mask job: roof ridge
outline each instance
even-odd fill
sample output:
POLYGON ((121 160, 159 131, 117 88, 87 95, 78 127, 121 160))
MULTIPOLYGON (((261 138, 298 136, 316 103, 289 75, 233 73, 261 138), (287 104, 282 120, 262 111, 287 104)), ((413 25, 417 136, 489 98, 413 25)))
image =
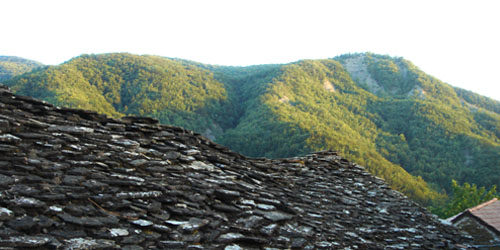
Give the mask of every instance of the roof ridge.
POLYGON ((478 210, 495 202, 499 199, 496 198, 494 198, 486 202, 480 204, 474 207, 467 209, 467 211, 473 212, 478 210))

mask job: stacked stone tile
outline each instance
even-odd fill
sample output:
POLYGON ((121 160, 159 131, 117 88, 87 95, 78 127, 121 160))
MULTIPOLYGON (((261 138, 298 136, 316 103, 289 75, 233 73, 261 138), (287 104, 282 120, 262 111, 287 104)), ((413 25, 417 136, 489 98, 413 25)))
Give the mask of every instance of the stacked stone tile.
POLYGON ((465 239, 452 227, 443 224, 424 209, 389 187, 382 180, 370 175, 360 166, 349 162, 332 152, 321 152, 303 157, 287 159, 249 159, 188 130, 159 124, 154 119, 126 117, 118 120, 88 111, 56 107, 45 102, 12 94, 6 87, 0 87, 0 248, 72 249, 291 249, 412 249, 458 248, 465 239))

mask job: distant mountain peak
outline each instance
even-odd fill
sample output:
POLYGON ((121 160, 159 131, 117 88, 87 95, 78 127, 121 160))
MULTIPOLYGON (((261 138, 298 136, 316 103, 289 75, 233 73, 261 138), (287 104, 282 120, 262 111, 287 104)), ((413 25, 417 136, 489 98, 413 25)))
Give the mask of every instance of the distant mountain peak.
POLYGON ((36 68, 43 66, 43 64, 35 61, 14 56, 0 56, 0 82, 7 80, 13 77, 30 71, 36 68))

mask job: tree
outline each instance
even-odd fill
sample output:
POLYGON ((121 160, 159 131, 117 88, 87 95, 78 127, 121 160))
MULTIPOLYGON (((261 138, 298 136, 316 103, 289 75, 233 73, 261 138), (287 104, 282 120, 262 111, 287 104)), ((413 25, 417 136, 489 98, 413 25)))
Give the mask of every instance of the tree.
POLYGON ((478 205, 486 201, 493 199, 499 195, 494 184, 489 191, 484 187, 479 188, 474 184, 470 184, 466 182, 461 186, 456 180, 452 180, 452 193, 450 199, 443 208, 431 209, 435 213, 442 218, 447 218, 455 215, 467 209, 478 205))

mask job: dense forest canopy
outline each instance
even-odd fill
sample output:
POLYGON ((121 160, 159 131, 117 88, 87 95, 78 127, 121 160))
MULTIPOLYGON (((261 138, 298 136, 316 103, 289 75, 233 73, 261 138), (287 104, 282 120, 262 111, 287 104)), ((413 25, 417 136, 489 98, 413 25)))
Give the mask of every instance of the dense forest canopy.
POLYGON ((18 57, 10 56, 0 56, 0 82, 9 79, 13 77, 30 71, 38 67, 44 66, 41 63, 34 61, 18 57))
POLYGON ((452 180, 471 183, 488 188, 500 184, 500 102, 449 85, 427 74, 405 59, 367 53, 346 55, 324 60, 304 60, 288 64, 235 67, 207 65, 185 60, 127 54, 82 55, 60 65, 41 68, 4 82, 18 93, 44 99, 54 104, 94 110, 116 117, 124 115, 144 115, 158 118, 161 122, 193 129, 237 151, 250 156, 285 157, 306 154, 313 151, 329 149, 339 151, 347 158, 367 167, 370 172, 385 179, 394 187, 422 204, 441 203, 445 193, 453 191, 452 180))

